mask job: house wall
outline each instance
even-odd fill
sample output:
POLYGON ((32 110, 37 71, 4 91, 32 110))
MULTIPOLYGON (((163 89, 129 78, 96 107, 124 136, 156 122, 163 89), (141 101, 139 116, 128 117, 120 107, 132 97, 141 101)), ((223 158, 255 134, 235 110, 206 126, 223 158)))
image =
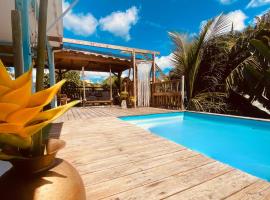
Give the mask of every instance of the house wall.
MULTIPOLYGON (((0 42, 3 43, 11 43, 12 41, 11 17, 11 10, 15 10, 15 0, 1 0, 0 3, 0 42)), ((37 5, 39 5, 39 0, 32 0, 30 6, 31 4, 29 11, 29 19, 31 39, 31 45, 35 46, 36 45, 37 37, 38 25, 36 17, 36 15, 38 12, 37 5)), ((62 0, 48 0, 48 18, 47 22, 48 26, 53 23, 56 18, 61 15, 62 11, 62 0)), ((63 23, 61 19, 48 33, 48 36, 61 37, 63 37, 63 23)), ((52 42, 51 45, 55 46, 59 46, 60 44, 61 43, 52 42)))

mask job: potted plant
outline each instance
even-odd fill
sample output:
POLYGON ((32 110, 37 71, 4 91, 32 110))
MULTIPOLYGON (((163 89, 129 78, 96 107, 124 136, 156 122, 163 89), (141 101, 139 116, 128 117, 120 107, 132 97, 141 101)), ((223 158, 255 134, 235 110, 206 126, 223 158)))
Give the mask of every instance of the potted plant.
POLYGON ((44 106, 48 105, 54 97, 65 81, 61 81, 52 87, 32 94, 32 70, 30 70, 13 81, 0 60, 0 160, 8 161, 14 166, 0 177, 0 199, 56 199, 85 199, 85 192, 83 183, 77 171, 70 164, 63 160, 55 157, 57 152, 65 146, 65 142, 59 139, 53 139, 47 138, 38 143, 33 140, 34 134, 40 134, 40 130, 44 128, 70 108, 80 101, 74 101, 63 106, 48 110, 43 110, 44 106), (37 147, 41 153, 37 155, 36 151, 37 147))

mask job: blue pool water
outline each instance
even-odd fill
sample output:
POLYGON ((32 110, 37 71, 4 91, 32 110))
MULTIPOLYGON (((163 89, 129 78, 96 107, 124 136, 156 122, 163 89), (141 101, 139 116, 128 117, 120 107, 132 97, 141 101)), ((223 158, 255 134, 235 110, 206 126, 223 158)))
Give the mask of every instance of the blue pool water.
POLYGON ((237 118, 204 114, 186 112, 184 113, 171 113, 137 116, 121 117, 121 119, 137 125, 145 129, 149 130, 153 133, 199 152, 207 156, 220 161, 234 167, 261 178, 270 181, 270 122, 261 121, 237 118))

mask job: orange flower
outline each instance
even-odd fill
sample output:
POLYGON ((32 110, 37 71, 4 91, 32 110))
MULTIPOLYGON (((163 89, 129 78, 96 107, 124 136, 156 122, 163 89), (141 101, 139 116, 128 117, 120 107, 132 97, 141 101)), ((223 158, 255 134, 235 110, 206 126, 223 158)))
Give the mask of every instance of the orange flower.
POLYGON ((61 115, 70 108, 80 101, 74 101, 68 104, 46 111, 42 111, 44 106, 50 103, 58 91, 65 82, 65 80, 62 80, 52 87, 42 91, 32 94, 32 69, 25 73, 13 81, 0 60, 0 143, 8 144, 22 148, 27 148, 31 146, 32 141, 31 136, 36 133, 61 115))

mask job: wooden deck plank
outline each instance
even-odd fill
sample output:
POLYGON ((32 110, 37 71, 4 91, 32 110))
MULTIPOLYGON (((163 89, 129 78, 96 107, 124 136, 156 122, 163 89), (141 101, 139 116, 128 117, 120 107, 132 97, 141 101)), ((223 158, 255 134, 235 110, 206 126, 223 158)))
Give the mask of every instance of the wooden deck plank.
POLYGON ((168 110, 156 108, 139 108, 123 109, 119 107, 115 106, 110 107, 110 106, 106 107, 75 107, 67 111, 66 115, 58 119, 57 122, 66 121, 71 121, 80 119, 85 119, 101 117, 107 117, 111 116, 112 117, 116 117, 134 115, 139 115, 156 113, 177 112, 176 110, 168 110), (81 113, 78 115, 72 114, 76 112, 80 112, 81 113), (84 113, 85 114, 80 114, 82 113, 84 113), (85 115, 87 116, 82 116, 85 115))
POLYGON ((116 149, 109 151, 98 151, 94 149, 88 149, 84 151, 76 152, 72 153, 75 159, 72 159, 76 165, 81 165, 87 164, 92 162, 110 157, 122 155, 126 157, 127 156, 129 156, 130 160, 132 157, 136 157, 138 159, 144 159, 146 154, 155 155, 155 153, 159 153, 161 151, 177 151, 183 149, 180 147, 171 147, 168 145, 162 145, 162 143, 155 143, 153 144, 141 146, 135 147, 137 148, 128 149, 125 151, 120 150, 122 149, 116 149), (89 156, 87 156, 79 158, 77 157, 81 154, 85 154, 89 156), (95 152, 94 154, 91 152, 95 152))
POLYGON ((67 142, 66 148, 59 152, 58 156, 67 160, 77 168, 85 184, 88 199, 116 199, 120 200, 133 199, 151 200, 158 199, 230 199, 234 200, 239 199, 270 199, 270 183, 259 179, 220 163, 165 139, 157 136, 141 128, 116 118, 122 116, 137 115, 168 112, 168 110, 151 108, 123 109, 115 107, 87 107, 85 108, 73 108, 74 110, 68 112, 55 123, 51 131, 53 137, 57 137, 61 129, 60 137, 67 142))
POLYGON ((163 199, 176 193, 186 190, 204 182, 229 172, 233 169, 229 167, 221 164, 217 162, 213 162, 208 164, 198 167, 192 169, 176 175, 175 176, 171 176, 162 180, 156 182, 132 189, 122 193, 110 197, 107 199, 117 199, 122 200, 135 199, 140 200, 138 199, 144 200, 146 196, 148 200, 163 199))
POLYGON ((111 159, 105 160, 105 162, 95 166, 90 167, 91 169, 95 169, 97 170, 93 173, 89 173, 85 175, 86 179, 85 185, 101 183, 106 181, 124 176, 156 167, 162 165, 167 164, 174 161, 181 160, 198 155, 198 153, 186 149, 184 150, 178 151, 161 155, 138 161, 133 161, 125 164, 121 164, 114 159, 111 159), (112 166, 114 167, 112 167, 108 168, 104 170, 101 170, 103 165, 112 166), (114 164, 118 164, 114 166, 113 166, 113 165, 114 164))
POLYGON ((244 189, 226 198, 226 200, 239 200, 237 199, 246 200, 255 200, 253 199, 260 200, 266 200, 270 199, 270 187, 269 183, 261 180, 260 180, 252 184, 244 189))
POLYGON ((209 163, 214 162, 202 156, 197 156, 181 161, 174 161, 173 163, 166 165, 166 164, 153 168, 136 173, 125 176, 108 181, 97 184, 91 185, 86 185, 87 196, 88 198, 99 199, 107 197, 138 187, 148 184, 153 183, 157 181, 180 173, 209 163))
POLYGON ((209 181, 192 188, 176 194, 169 197, 168 200, 177 200, 181 199, 190 200, 200 200, 219 199, 223 199, 231 194, 241 190, 255 182, 258 179, 254 177, 237 170, 234 170, 230 172, 209 181))

